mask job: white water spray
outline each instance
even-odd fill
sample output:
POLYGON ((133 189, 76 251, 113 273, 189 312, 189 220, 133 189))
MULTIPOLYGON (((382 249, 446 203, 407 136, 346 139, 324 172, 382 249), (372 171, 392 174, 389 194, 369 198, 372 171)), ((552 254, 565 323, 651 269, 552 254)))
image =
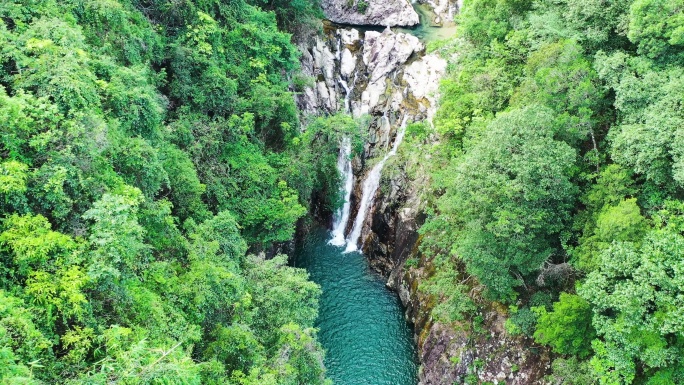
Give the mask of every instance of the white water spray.
POLYGON ((356 72, 350 85, 344 79, 340 78, 339 82, 345 92, 344 103, 344 109, 347 114, 351 112, 351 99, 352 91, 354 88, 357 78, 356 72))
POLYGON ((358 242, 363 226, 366 215, 372 204, 376 192, 379 186, 382 168, 387 160, 391 157, 395 155, 399 146, 403 140, 406 128, 406 124, 409 116, 405 115, 399 129, 392 148, 390 152, 386 154, 382 160, 372 168, 362 186, 362 196, 357 215, 354 222, 353 228, 347 239, 347 246, 344 252, 352 252, 358 250, 358 242))
POLYGON ((343 246, 345 242, 344 232, 349 218, 351 205, 350 201, 354 177, 350 158, 351 152, 351 142, 349 138, 344 138, 340 150, 337 163, 337 167, 340 173, 343 177, 343 185, 340 187, 344 197, 344 203, 342 207, 336 211, 333 217, 333 221, 332 238, 329 243, 336 246, 343 246))
POLYGON ((339 82, 342 87, 345 91, 344 106, 345 112, 349 112, 350 108, 350 104, 351 90, 346 81, 342 79, 339 79, 339 82))

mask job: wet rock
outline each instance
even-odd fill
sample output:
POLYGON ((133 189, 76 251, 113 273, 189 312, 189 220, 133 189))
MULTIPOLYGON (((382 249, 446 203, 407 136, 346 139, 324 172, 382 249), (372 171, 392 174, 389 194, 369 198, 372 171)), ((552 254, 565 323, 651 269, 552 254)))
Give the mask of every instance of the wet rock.
POLYGON ((395 33, 388 28, 380 34, 374 31, 370 31, 366 32, 363 53, 363 60, 370 75, 369 79, 371 83, 376 82, 405 63, 414 52, 418 52, 424 49, 424 47, 417 37, 404 33, 395 33))
POLYGON ((404 69, 403 79, 406 83, 409 91, 415 99, 426 98, 429 106, 426 110, 427 119, 431 122, 436 110, 437 100, 439 88, 439 82, 446 72, 447 61, 434 54, 429 54, 410 64, 404 69))
MULTIPOLYGON (((418 290, 419 286, 434 273, 434 268, 419 252, 420 237, 417 231, 424 221, 424 202, 421 197, 429 181, 427 174, 421 171, 421 164, 430 163, 428 150, 423 158, 407 159, 398 156, 389 161, 382 173, 381 184, 365 220, 360 239, 373 268, 388 276, 387 285, 397 291, 402 302, 406 307, 406 319, 415 325, 419 354, 421 360, 420 385, 461 384, 467 375, 475 375, 479 380, 517 385, 541 383, 550 363, 548 351, 535 347, 529 339, 507 335, 503 326, 506 317, 505 309, 482 304, 483 332, 477 333, 465 325, 461 328, 436 322, 430 314, 435 301, 418 290), (414 170, 410 179, 406 172, 407 168, 414 170)), ((446 61, 433 54, 424 55, 424 47, 416 37, 387 29, 383 32, 369 31, 362 33, 353 28, 332 28, 328 25, 325 36, 312 37, 302 48, 302 67, 305 74, 316 80, 297 95, 298 105, 305 111, 319 115, 340 111, 348 105, 354 116, 369 114, 367 140, 362 155, 353 159, 354 188, 351 198, 351 219, 359 211, 362 184, 370 169, 391 147, 404 116, 411 116, 411 121, 430 120, 434 114, 439 82, 446 69, 446 61)), ((352 223, 350 219, 347 229, 348 234, 352 223)))
POLYGON ((353 29, 338 29, 337 33, 340 38, 341 43, 346 46, 351 46, 356 44, 360 39, 359 30, 351 28, 353 29))
POLYGON ((340 67, 340 73, 345 79, 349 79, 356 67, 356 58, 347 47, 342 52, 341 56, 340 67))
POLYGON ((359 12, 358 1, 338 0, 323 0, 321 5, 327 18, 335 23, 357 25, 402 26, 412 26, 419 23, 419 17, 408 0, 365 0, 367 7, 363 12, 359 12))

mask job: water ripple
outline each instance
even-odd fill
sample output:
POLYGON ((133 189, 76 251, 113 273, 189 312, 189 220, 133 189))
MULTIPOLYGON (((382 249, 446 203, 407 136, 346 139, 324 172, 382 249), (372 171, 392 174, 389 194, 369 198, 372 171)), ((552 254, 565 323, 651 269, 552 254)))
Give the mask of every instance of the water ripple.
POLYGON ((382 279, 369 268, 366 258, 358 253, 342 253, 344 249, 327 244, 328 234, 322 228, 310 233, 298 250, 295 257, 296 266, 306 268, 314 281, 321 285, 323 291, 318 322, 319 338, 326 351, 325 362, 329 376, 336 385, 415 385, 417 381, 417 363, 412 331, 404 319, 403 310, 397 296, 386 288, 382 279))

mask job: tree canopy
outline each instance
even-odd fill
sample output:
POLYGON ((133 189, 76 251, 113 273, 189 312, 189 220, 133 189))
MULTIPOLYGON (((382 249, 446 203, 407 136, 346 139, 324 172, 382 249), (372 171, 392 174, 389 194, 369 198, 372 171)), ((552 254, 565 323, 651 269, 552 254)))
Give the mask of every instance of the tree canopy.
POLYGON ((322 139, 303 133, 288 81, 298 70, 298 52, 288 33, 300 27, 289 16, 313 17, 319 13, 317 2, 184 1, 180 2, 120 0, 38 1, 11 0, 0 3, 0 382, 30 384, 304 384, 326 384, 322 350, 313 327, 321 291, 302 269, 287 267, 285 256, 273 256, 274 245, 290 240, 313 195, 335 190, 339 179, 334 169, 326 181, 316 181, 315 174, 331 172, 329 163, 315 161, 319 147, 336 145, 340 135, 356 133, 355 122, 322 119, 312 131, 326 130, 332 134, 322 139))
MULTIPOLYGON (((428 218, 421 230, 422 250, 437 271, 423 285, 427 293, 444 301, 433 309, 434 316, 458 312, 460 321, 469 317, 456 298, 483 292, 491 299, 509 304, 511 331, 521 331, 522 319, 536 341, 550 346, 557 355, 549 381, 560 384, 675 384, 684 382, 680 359, 684 331, 679 328, 679 265, 684 259, 681 236, 683 186, 681 182, 682 87, 684 63, 682 3, 674 0, 625 0, 609 1, 577 0, 467 0, 457 18, 457 37, 433 46, 451 61, 450 70, 441 87, 441 102, 430 135, 437 139, 427 149, 432 157, 429 165, 428 218), (460 288, 453 296, 447 289, 437 294, 430 288, 446 286, 443 272, 453 268, 451 287, 460 288)), ((475 324, 475 310, 469 315, 475 324)))

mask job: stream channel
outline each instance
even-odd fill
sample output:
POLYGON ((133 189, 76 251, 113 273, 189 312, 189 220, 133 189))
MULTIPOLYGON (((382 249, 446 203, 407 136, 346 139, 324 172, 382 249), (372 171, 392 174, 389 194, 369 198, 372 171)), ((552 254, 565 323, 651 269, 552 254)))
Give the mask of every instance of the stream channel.
MULTIPOLYGON (((317 324, 319 340, 326 352, 325 361, 328 377, 337 385, 415 385, 418 381, 418 363, 413 331, 404 318, 404 309, 396 294, 385 287, 385 279, 371 269, 365 256, 357 250, 357 234, 353 231, 345 236, 345 229, 350 218, 349 196, 352 186, 351 164, 348 158, 350 151, 349 142, 342 142, 338 167, 343 177, 347 203, 336 215, 332 234, 323 227, 314 228, 298 242, 293 261, 295 266, 307 269, 312 280, 321 286, 322 293, 317 324)), ((428 6, 412 3, 420 18, 420 24, 412 28, 393 28, 397 32, 409 33, 417 37, 424 43, 453 35, 455 27, 451 21, 440 26, 434 24, 428 6)), ((392 151, 369 173, 363 187, 370 196, 369 202, 361 202, 369 208, 378 183, 367 183, 373 178, 379 180, 383 162, 395 153, 403 137, 403 132, 396 138, 392 151)), ((360 30, 382 30, 381 28, 352 26, 360 30)), ((362 226, 366 210, 361 210, 360 221, 362 226)))

